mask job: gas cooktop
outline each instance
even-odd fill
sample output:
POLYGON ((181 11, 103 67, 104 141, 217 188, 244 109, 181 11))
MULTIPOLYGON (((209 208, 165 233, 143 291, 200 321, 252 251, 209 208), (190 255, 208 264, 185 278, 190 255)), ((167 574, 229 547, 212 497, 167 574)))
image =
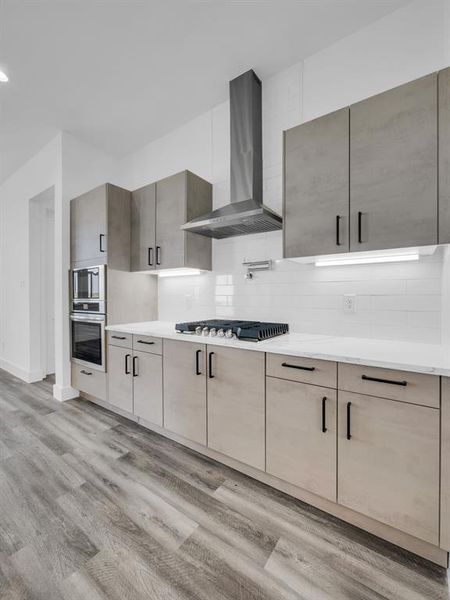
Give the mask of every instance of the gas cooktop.
POLYGON ((246 341, 261 341, 287 333, 290 330, 288 324, 253 321, 227 320, 212 319, 208 320, 182 323, 177 323, 175 327, 178 332, 188 334, 194 334, 215 337, 235 338, 246 341))

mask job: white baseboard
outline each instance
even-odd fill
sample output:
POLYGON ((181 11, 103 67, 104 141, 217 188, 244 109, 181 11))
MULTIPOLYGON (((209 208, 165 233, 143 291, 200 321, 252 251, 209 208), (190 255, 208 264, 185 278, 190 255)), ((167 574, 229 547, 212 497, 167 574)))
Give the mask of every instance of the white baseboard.
POLYGON ((53 387, 53 395, 56 400, 61 401, 65 401, 73 399, 79 397, 79 391, 74 388, 70 386, 60 386, 56 384, 53 387))
POLYGON ((45 376, 42 371, 27 371, 20 366, 4 359, 0 359, 0 368, 3 369, 27 383, 32 383, 43 380, 45 376))

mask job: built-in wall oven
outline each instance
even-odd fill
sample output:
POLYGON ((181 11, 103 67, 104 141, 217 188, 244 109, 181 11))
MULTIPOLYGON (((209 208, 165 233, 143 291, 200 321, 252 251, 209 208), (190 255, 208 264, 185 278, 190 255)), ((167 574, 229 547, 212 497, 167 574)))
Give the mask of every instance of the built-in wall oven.
POLYGON ((105 343, 106 307, 106 295, 105 266, 96 266, 72 270, 71 283, 72 292, 70 320, 71 324, 71 355, 72 361, 90 368, 106 371, 105 343))

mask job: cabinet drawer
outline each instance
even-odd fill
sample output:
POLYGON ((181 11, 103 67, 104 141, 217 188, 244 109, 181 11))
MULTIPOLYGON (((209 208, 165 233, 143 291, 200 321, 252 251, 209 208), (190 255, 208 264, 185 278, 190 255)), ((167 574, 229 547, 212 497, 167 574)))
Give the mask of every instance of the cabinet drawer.
POLYGON ((133 349, 144 352, 148 352, 154 354, 162 354, 162 339, 150 336, 137 335, 133 335, 133 349))
POLYGON ((112 331, 108 331, 108 344, 116 346, 128 348, 132 349, 132 334, 120 332, 112 331))
POLYGON ((337 367, 335 362, 283 355, 266 353, 266 372, 267 376, 270 376, 304 383, 308 383, 328 387, 335 388, 337 384, 337 367))
POLYGON ((349 364, 339 363, 338 370, 338 389, 375 396, 426 406, 438 408, 440 404, 439 391, 440 387, 439 376, 395 370, 349 364))
POLYGON ((106 372, 101 372, 72 362, 72 387, 102 400, 106 400, 106 372))

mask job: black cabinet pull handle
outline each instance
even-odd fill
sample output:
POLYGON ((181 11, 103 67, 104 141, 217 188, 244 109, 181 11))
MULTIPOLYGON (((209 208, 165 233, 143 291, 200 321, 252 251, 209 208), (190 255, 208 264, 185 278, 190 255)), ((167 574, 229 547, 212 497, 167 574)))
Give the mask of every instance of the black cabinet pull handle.
POLYGON ((105 234, 100 234, 99 237, 99 249, 101 253, 105 252, 105 250, 103 246, 103 241, 105 237, 105 234))
POLYGON ((161 265, 161 248, 160 246, 156 246, 156 263, 157 265, 161 265))
POLYGON ((153 249, 154 248, 150 247, 148 249, 148 264, 149 266, 153 266, 153 249))
POLYGON ((80 373, 85 375, 90 376, 92 375, 92 372, 89 372, 83 369, 83 370, 80 371, 80 373))
POLYGON ((315 367, 308 367, 297 365, 290 364, 285 362, 283 362, 282 365, 282 367, 292 368, 301 370, 310 371, 312 371, 311 372, 315 370, 315 367))
POLYGON ((138 362, 138 358, 139 357, 135 356, 133 358, 133 377, 134 377, 138 376, 138 372, 137 368, 138 362))
POLYGON ((210 352, 209 354, 208 363, 208 368, 209 372, 208 376, 209 378, 213 378, 215 377, 212 370, 212 358, 215 353, 214 352, 210 352))
POLYGON ((125 340, 126 338, 127 337, 123 336, 112 335, 111 337, 112 339, 125 340))
POLYGON ((362 217, 363 213, 362 212, 358 212, 358 243, 363 243, 362 240, 362 217))
POLYGON ((378 378, 367 376, 363 374, 361 377, 362 380, 375 382, 401 386, 406 387, 407 385, 407 381, 403 380, 401 381, 378 378))
POLYGON ((339 246, 341 245, 340 238, 340 223, 341 217, 342 216, 338 215, 336 217, 336 245, 339 246))
POLYGON ((200 371, 199 360, 200 354, 203 352, 200 349, 196 351, 195 368, 195 373, 196 375, 200 375, 203 373, 200 371))
POLYGON ((352 436, 351 435, 351 402, 347 402, 346 408, 347 426, 347 430, 346 434, 347 440, 350 440, 352 436))
POLYGON ((153 345, 156 343, 152 341, 138 340, 137 343, 148 345, 153 345))
POLYGON ((326 424, 326 407, 327 397, 323 397, 322 400, 322 432, 325 433, 326 433, 327 429, 326 424))
POLYGON ((125 357, 125 374, 130 374, 129 365, 128 359, 132 356, 130 354, 126 354, 125 357))

